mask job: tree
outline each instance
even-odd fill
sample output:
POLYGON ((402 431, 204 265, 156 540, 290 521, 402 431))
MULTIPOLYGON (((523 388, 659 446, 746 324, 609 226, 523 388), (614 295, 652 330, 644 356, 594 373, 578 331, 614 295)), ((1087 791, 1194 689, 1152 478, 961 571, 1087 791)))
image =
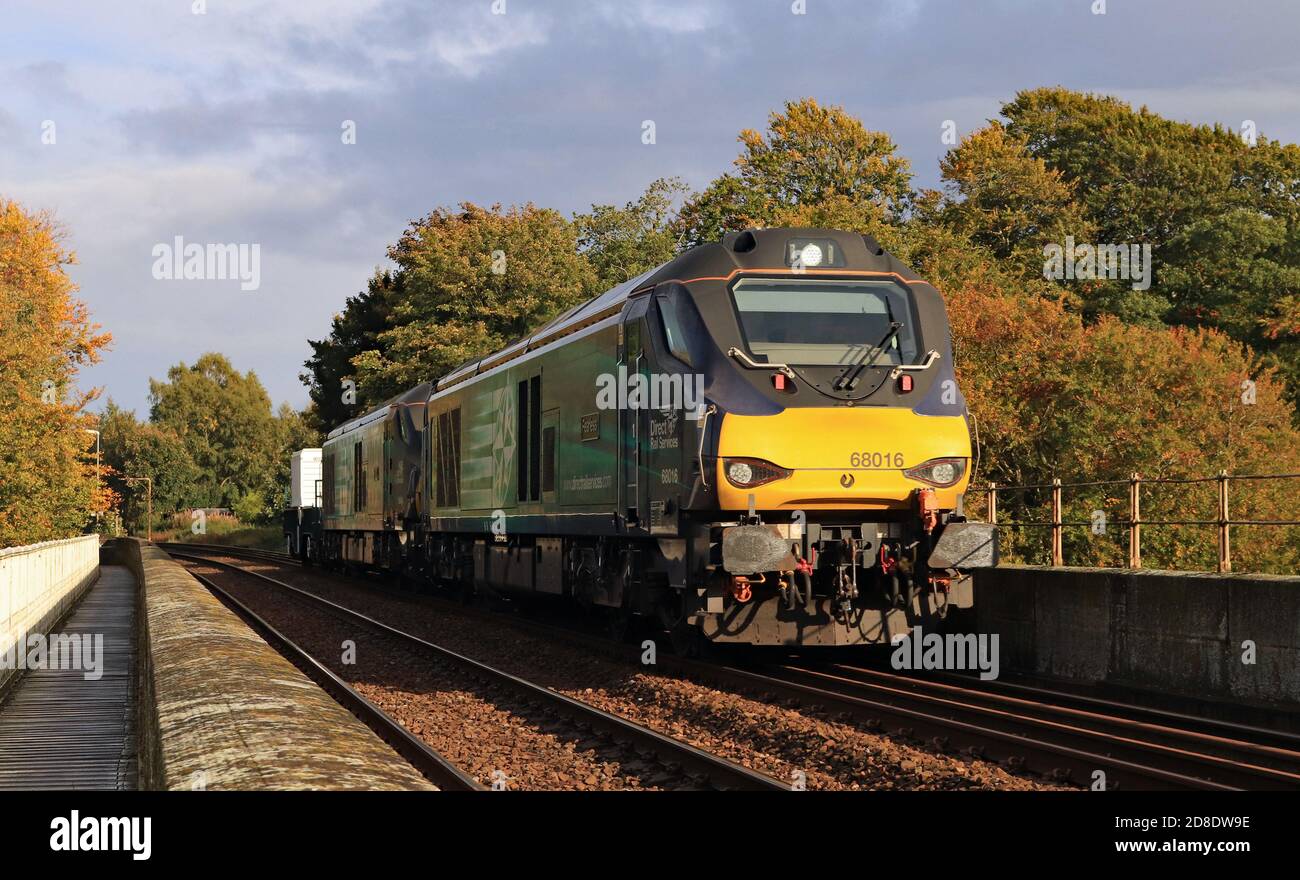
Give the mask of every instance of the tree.
POLYGON ((325 340, 308 341, 314 352, 304 365, 307 370, 299 379, 308 387, 312 405, 307 415, 308 423, 318 431, 325 432, 363 411, 376 401, 367 400, 355 385, 356 370, 352 360, 366 351, 379 349, 379 335, 389 328, 393 304, 403 298, 402 275, 388 270, 376 270, 369 280, 365 291, 347 299, 343 311, 334 316, 329 336, 325 340))
POLYGON ((94 427, 94 419, 83 410, 99 391, 79 391, 75 384, 80 367, 96 362, 112 338, 91 322, 85 305, 74 297, 76 290, 63 268, 76 259, 62 244, 59 231, 47 215, 29 213, 13 201, 0 199, 0 410, 4 414, 0 421, 0 546, 12 546, 65 537, 82 532, 94 512, 105 510, 108 496, 96 483, 92 437, 85 431, 94 427))
POLYGON ((536 329, 546 320, 590 297, 600 287, 594 268, 577 250, 577 228, 559 213, 530 204, 505 210, 498 204, 486 209, 466 202, 456 211, 438 209, 410 225, 388 254, 396 264, 402 297, 394 302, 388 329, 378 335, 376 346, 353 358, 359 382, 368 400, 376 403, 418 384, 438 378, 468 360, 491 352, 536 329))
POLYGON ((1084 312, 1090 317, 1111 313, 1131 322, 1162 319, 1173 324, 1214 327, 1257 347, 1273 364, 1287 368, 1293 400, 1300 396, 1300 376, 1293 364, 1299 337, 1288 329, 1286 299, 1298 294, 1295 270, 1300 267, 1300 148, 1259 137, 1253 143, 1223 126, 1194 125, 1165 119, 1143 107, 1137 110, 1117 99, 1054 88, 1021 92, 1002 109, 1008 133, 1072 187, 1100 243, 1149 243, 1156 261, 1155 284, 1148 292, 1134 291, 1122 280, 1091 285, 1084 312))
POLYGON ((104 461, 113 474, 109 481, 123 499, 123 516, 140 527, 145 519, 146 485, 126 479, 146 477, 151 479, 155 520, 196 507, 231 507, 245 523, 266 522, 287 504, 290 479, 290 456, 298 449, 319 446, 320 436, 303 415, 285 403, 272 416, 269 399, 253 372, 241 376, 222 355, 206 354, 191 368, 182 363, 169 371, 169 382, 150 382, 154 404, 150 421, 140 422, 133 412, 123 410, 110 400, 101 416, 104 461))
POLYGON ((1059 171, 1048 169, 1043 159, 1029 155, 1023 142, 1009 135, 1003 126, 996 122, 967 136, 943 158, 939 167, 950 192, 939 220, 973 243, 984 248, 1018 277, 1042 285, 1045 244, 1063 244, 1069 235, 1082 242, 1091 241, 1092 227, 1081 206, 1075 202, 1074 188, 1059 171))
POLYGON ((322 443, 322 433, 316 428, 308 414, 295 410, 286 403, 282 403, 276 414, 275 419, 277 453, 275 458, 276 464, 268 482, 264 484, 260 491, 264 499, 263 516, 269 516, 288 506, 291 483, 291 457, 293 453, 302 449, 319 447, 322 443))
POLYGON ((183 443, 199 472, 193 483, 196 506, 231 506, 250 491, 262 490, 273 481, 282 451, 282 436, 271 411, 270 397, 253 371, 241 375, 222 354, 206 353, 191 366, 182 363, 169 369, 167 381, 150 380, 150 423, 173 433, 183 443))
POLYGON ((597 272, 600 287, 610 288, 672 259, 680 248, 680 235, 673 227, 675 202, 690 190, 678 177, 653 181, 639 199, 619 208, 613 205, 593 205, 590 213, 575 215, 574 222, 578 231, 578 248, 597 272))
POLYGON ((146 477, 151 480, 153 509, 157 520, 167 513, 195 507, 212 506, 217 502, 199 486, 201 473, 184 442, 171 428, 140 422, 132 411, 123 410, 110 399, 100 417, 103 462, 111 471, 109 483, 123 500, 121 513, 127 522, 142 531, 147 511, 145 484, 129 481, 146 477))
POLYGON ((1246 191, 1234 181, 1234 168, 1241 165, 1249 149, 1240 137, 1220 126, 1194 126, 1165 119, 1143 107, 1136 111, 1119 99, 1050 88, 1022 91, 1002 109, 1008 132, 1074 186, 1102 241, 1163 242, 1191 222, 1246 202, 1246 191))
MULTIPOLYGON (((1291 424, 1292 411, 1275 374, 1255 361, 1248 349, 1215 330, 1130 326, 1110 317, 1089 325, 1057 301, 970 286, 948 292, 959 381, 978 426, 982 451, 977 481, 1012 485, 1041 485, 1058 476, 1064 481, 1125 481, 1135 471, 1147 478, 1210 476, 1222 468, 1235 473, 1300 472, 1300 434, 1291 424), (1254 404, 1244 404, 1241 389, 1246 379, 1255 382, 1254 404)), ((1204 528, 1151 526, 1143 531, 1144 558, 1149 566, 1213 569, 1216 544, 1204 528)), ((1294 570, 1300 563, 1300 529, 1235 532, 1235 552, 1251 569, 1294 570)), ((1214 520, 1213 486, 1149 487, 1143 500, 1143 516, 1149 520, 1214 520)), ((1239 488, 1233 516, 1260 519, 1300 519, 1300 500, 1285 483, 1262 481, 1239 488)), ((1066 497, 1065 519, 1086 522, 1100 509, 1112 524, 1127 517, 1127 485, 1077 489, 1066 497)), ((1094 537, 1088 529, 1067 529, 1067 556, 1079 564, 1123 564, 1122 531, 1112 526, 1105 536, 1094 537)), ((1041 489, 1000 497, 1004 521, 1044 520, 1048 495, 1041 489)), ((1009 558, 1043 562, 1045 531, 1008 529, 1003 531, 1009 558)))
POLYGON ((786 103, 784 112, 772 112, 766 134, 744 129, 738 137, 743 151, 735 161, 736 173, 723 175, 683 206, 678 224, 685 242, 693 245, 719 239, 727 231, 757 226, 822 225, 829 216, 842 228, 871 233, 905 218, 912 194, 910 166, 906 159, 896 155, 896 146, 886 134, 869 130, 840 106, 821 106, 812 97, 786 103))

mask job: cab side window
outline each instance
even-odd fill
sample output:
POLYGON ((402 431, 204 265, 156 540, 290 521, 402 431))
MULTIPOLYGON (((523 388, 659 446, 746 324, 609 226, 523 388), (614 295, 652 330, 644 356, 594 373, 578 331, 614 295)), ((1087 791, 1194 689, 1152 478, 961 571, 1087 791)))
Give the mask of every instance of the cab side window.
POLYGON ((674 357, 689 366, 693 366, 689 350, 679 318, 676 304, 670 297, 661 296, 656 299, 662 328, 669 351, 674 357))

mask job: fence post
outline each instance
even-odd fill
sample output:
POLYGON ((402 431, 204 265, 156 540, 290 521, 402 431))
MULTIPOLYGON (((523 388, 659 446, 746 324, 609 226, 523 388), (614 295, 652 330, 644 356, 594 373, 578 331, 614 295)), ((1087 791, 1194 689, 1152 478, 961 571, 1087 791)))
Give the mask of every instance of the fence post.
POLYGON ((1057 567, 1063 566, 1063 546, 1062 507, 1062 493, 1060 478, 1054 478, 1052 485, 1052 566, 1057 567))
POLYGON ((1130 516, 1129 539, 1129 569, 1141 569, 1141 540, 1140 517, 1140 475, 1136 472, 1132 472, 1130 480, 1130 516))
POLYGON ((1222 573, 1231 571, 1230 530, 1228 485, 1228 474, 1226 470, 1221 470, 1218 476, 1218 512, 1219 548, 1218 571, 1222 573))
POLYGON ((987 519, 990 524, 997 524, 997 484, 990 481, 987 491, 987 519))

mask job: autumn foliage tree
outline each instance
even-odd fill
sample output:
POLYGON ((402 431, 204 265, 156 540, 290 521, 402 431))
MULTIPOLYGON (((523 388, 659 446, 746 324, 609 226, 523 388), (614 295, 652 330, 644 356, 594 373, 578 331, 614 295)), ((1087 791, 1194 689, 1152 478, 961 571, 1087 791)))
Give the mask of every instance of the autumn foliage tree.
POLYGON ((767 132, 746 129, 739 134, 741 152, 734 162, 735 172, 722 175, 683 205, 679 222, 684 242, 692 245, 716 240, 728 230, 786 225, 833 226, 872 233, 905 217, 912 195, 910 165, 887 134, 869 129, 839 106, 824 106, 811 98, 787 102, 783 110, 770 114, 767 132))
POLYGON ((75 384, 80 367, 96 362, 111 338, 91 322, 85 305, 74 297, 76 289, 63 268, 75 259, 61 242, 58 230, 47 216, 29 213, 15 202, 0 199, 0 414, 0 546, 12 546, 65 537, 82 532, 96 512, 106 509, 109 498, 96 483, 93 450, 94 419, 84 409, 97 392, 80 390, 75 384))
POLYGON ((574 221, 578 234, 578 250, 590 262, 597 273, 599 287, 611 288, 673 258, 681 250, 682 236, 675 223, 678 200, 689 192, 689 187, 678 178, 653 181, 639 198, 620 207, 608 204, 593 205, 590 212, 576 215, 574 221))
POLYGON ((530 332, 547 319, 589 297, 598 287, 593 267, 577 253, 577 231, 572 223, 555 211, 529 205, 504 209, 498 205, 486 208, 467 203, 455 211, 438 209, 410 226, 390 251, 389 257, 398 265, 406 295, 394 308, 396 322, 378 338, 382 347, 364 353, 356 359, 359 383, 373 402, 444 374, 465 361, 495 349, 530 332))
POLYGON ((1061 172, 1049 169, 1042 159, 1030 155, 1024 143, 1009 134, 1002 125, 995 123, 964 138, 940 163, 941 173, 950 193, 936 219, 987 252, 1020 280, 1043 286, 1044 244, 1064 242, 1068 235, 1089 242, 1093 228, 1082 207, 1075 200, 1074 186, 1065 180, 1061 172))
MULTIPOLYGON (((770 114, 765 131, 742 130, 733 167, 693 194, 664 179, 623 207, 599 204, 571 221, 540 208, 438 210, 411 225, 388 254, 397 267, 375 275, 366 294, 352 300, 308 365, 313 397, 338 394, 340 380, 354 376, 364 392, 350 413, 520 337, 566 306, 670 258, 680 250, 746 227, 813 226, 869 233, 945 293, 953 329, 957 369, 982 441, 977 482, 1042 486, 1054 479, 1108 483, 1073 491, 1066 499, 1067 519, 1089 522, 1101 511, 1107 526, 1067 530, 1067 559, 1082 564, 1121 564, 1129 477, 1189 479, 1231 473, 1300 472, 1300 433, 1293 404, 1300 389, 1300 148, 1261 138, 1253 144, 1223 127, 1178 123, 1115 99, 1052 88, 1021 92, 1003 107, 1002 118, 966 135, 940 162, 942 190, 914 189, 909 164, 886 133, 872 130, 843 108, 801 98, 770 114), (1044 277, 1045 244, 1150 244, 1156 262, 1152 286, 1139 291, 1128 278, 1073 280, 1044 277), (493 273, 494 252, 505 257, 506 273, 493 273)), ((1143 542, 1147 565, 1213 568, 1214 532, 1201 525, 1147 528, 1143 542)), ((1239 565, 1292 571, 1300 566, 1300 529, 1240 527, 1233 532, 1239 565)), ((1300 519, 1297 484, 1266 480, 1233 484, 1233 516, 1248 519, 1300 519)), ((1148 519, 1215 519, 1213 483, 1149 485, 1143 504, 1148 519)), ((1009 558, 1044 562, 1045 530, 1007 530, 1009 558)), ((1003 499, 1005 514, 1024 520, 1045 518, 1041 489, 1003 499)))
MULTIPOLYGON (((1128 478, 1136 472, 1145 480, 1212 476, 1222 470, 1238 473, 1300 473, 1300 448, 1283 382, 1240 345, 1215 330, 1130 326, 1110 317, 1089 325, 1059 302, 972 285, 946 291, 959 379, 978 428, 981 453, 976 482, 1038 488, 999 493, 1000 516, 1005 522, 1045 521, 1050 513, 1048 484, 1054 476, 1066 482, 1116 482, 1067 490, 1063 519, 1089 524, 1067 529, 1066 557, 1072 564, 1121 565, 1126 561, 1126 530, 1117 525, 1128 518, 1128 478), (1243 403, 1243 382, 1253 382, 1250 405, 1243 403)), ((1203 526, 1150 526, 1142 538, 1148 567, 1214 568, 1216 549, 1213 530, 1203 526)), ((1143 490, 1143 518, 1150 520, 1215 520, 1216 487, 1211 483, 1150 485, 1143 490)), ((1235 553, 1251 568, 1300 569, 1300 529, 1237 529, 1235 553)), ((1263 481, 1235 485, 1234 517, 1244 519, 1300 519, 1300 503, 1287 483, 1263 481)), ((1048 562, 1045 528, 1003 529, 1009 558, 1048 562)), ((972 492, 971 510, 984 513, 984 495, 972 492)))

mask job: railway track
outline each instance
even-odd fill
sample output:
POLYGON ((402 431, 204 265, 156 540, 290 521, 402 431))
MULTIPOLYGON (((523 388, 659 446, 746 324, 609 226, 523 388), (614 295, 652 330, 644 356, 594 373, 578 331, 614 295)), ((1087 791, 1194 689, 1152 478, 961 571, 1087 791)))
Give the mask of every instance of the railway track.
MULTIPOLYGON (((943 752, 961 752, 1054 780, 1124 789, 1202 790, 1300 789, 1300 737, 1282 732, 1004 682, 987 683, 952 674, 921 677, 844 664, 789 663, 743 668, 661 655, 658 670, 749 694, 763 701, 858 724, 871 731, 922 741, 943 752)), ((511 619, 510 624, 631 658, 635 652, 559 627, 511 619)), ((283 554, 202 545, 212 552, 277 564, 296 565, 297 561, 283 554)), ((458 606, 463 613, 478 613, 458 606)))
POLYGON ((1138 710, 1147 720, 1061 705, 1051 699, 1058 694, 1038 689, 1038 699, 1001 693, 972 684, 958 685, 853 666, 780 665, 756 672, 724 667, 714 674, 718 680, 740 685, 797 706, 813 706, 877 729, 926 740, 942 750, 959 749, 969 754, 1086 785, 1101 781, 1108 788, 1196 790, 1300 789, 1300 751, 1242 739, 1250 729, 1220 723, 1218 735, 1177 726, 1182 717, 1171 713, 1157 722, 1156 710, 1138 710))
POLYGON ((484 787, 443 757, 298 645, 226 590, 207 577, 191 572, 196 579, 257 631, 266 641, 325 689, 331 696, 365 723, 427 778, 442 790, 481 791, 484 787))
MULTIPOLYGON (((576 729, 628 745, 638 755, 655 757, 665 770, 682 778, 693 787, 710 787, 720 790, 791 790, 788 784, 632 722, 473 659, 277 579, 211 557, 212 554, 183 552, 172 545, 165 547, 174 558, 185 559, 230 570, 274 587, 277 591, 357 625, 456 667, 482 684, 510 688, 531 708, 554 711, 572 719, 576 729)), ((348 688, 348 701, 359 699, 371 707, 362 711, 383 713, 316 660, 295 646, 291 647, 329 678, 333 687, 348 688)), ((278 646, 291 642, 244 606, 244 612, 258 629, 271 632, 278 646)), ((414 739, 426 752, 436 755, 422 742, 401 727, 405 738, 414 739)), ((266 555, 234 553, 229 555, 268 561, 266 555)), ((221 590, 208 578, 194 574, 211 589, 221 590)), ((221 591, 231 602, 238 603, 227 591, 221 591)), ((213 552, 225 553, 224 547, 213 552)), ((417 760, 429 760, 427 755, 417 760)))

